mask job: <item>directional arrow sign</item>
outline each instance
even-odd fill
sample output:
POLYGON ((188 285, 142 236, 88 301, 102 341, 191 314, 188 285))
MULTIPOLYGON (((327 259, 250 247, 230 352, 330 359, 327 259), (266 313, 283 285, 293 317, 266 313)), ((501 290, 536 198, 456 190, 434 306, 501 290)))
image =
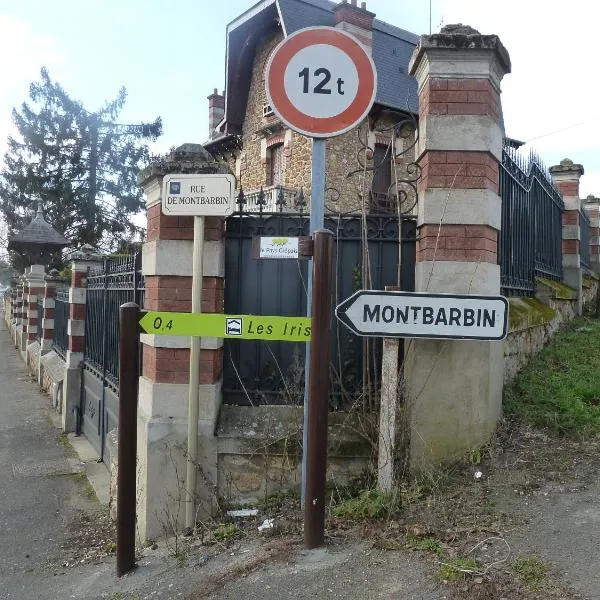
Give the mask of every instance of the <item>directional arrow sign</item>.
POLYGON ((140 326, 148 334, 162 335, 248 339, 279 341, 302 342, 309 342, 311 337, 311 319, 306 317, 265 316, 243 315, 203 314, 168 312, 146 312, 140 320, 140 326))
POLYGON ((506 338, 507 330, 508 302, 503 296, 458 295, 360 290, 336 307, 336 317, 356 334, 365 336, 452 339, 466 339, 499 340, 506 338))

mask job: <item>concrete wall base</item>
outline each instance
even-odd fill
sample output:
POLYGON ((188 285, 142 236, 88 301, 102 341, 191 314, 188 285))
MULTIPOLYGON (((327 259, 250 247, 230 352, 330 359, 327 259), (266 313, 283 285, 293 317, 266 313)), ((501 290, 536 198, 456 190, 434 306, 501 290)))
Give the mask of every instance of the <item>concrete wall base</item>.
POLYGON ((487 442, 494 430, 502 412, 502 395, 504 364, 503 347, 502 342, 474 341, 414 340, 408 346, 405 361, 406 393, 410 417, 410 465, 412 470, 421 471, 443 459, 451 458, 473 449, 487 442))
POLYGON ((63 388, 62 407, 61 411, 62 417, 62 430, 67 433, 77 431, 77 423, 80 404, 82 376, 81 368, 67 368, 65 370, 65 374, 63 382, 63 388))

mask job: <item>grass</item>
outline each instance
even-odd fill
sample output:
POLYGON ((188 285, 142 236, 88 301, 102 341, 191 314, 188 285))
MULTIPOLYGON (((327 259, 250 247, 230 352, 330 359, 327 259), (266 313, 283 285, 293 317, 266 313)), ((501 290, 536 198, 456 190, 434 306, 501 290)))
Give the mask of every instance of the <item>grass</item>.
POLYGON ((549 573, 549 567, 542 562, 536 555, 522 555, 515 558, 511 565, 511 569, 515 572, 527 587, 532 590, 538 589, 549 573))
POLYGON ((407 548, 414 551, 426 552, 430 552, 438 555, 442 555, 442 545, 439 539, 431 537, 425 537, 421 538, 410 535, 406 535, 405 542, 407 548))
POLYGON ((222 542, 227 541, 231 539, 236 536, 239 532, 239 528, 233 523, 223 524, 218 526, 213 532, 214 537, 218 542, 222 542))
POLYGON ((600 320, 579 318, 557 333, 545 349, 534 358, 520 374, 515 382, 505 390, 505 414, 510 418, 538 427, 546 428, 554 434, 580 440, 588 439, 600 433, 600 354, 600 320))
POLYGON ((441 581, 450 581, 452 582, 463 581, 467 575, 478 570, 478 565, 474 560, 457 558, 442 564, 434 576, 437 579, 441 581))
POLYGON ((343 517, 357 519, 378 519, 389 518, 399 511, 401 507, 401 497, 399 493, 385 493, 378 490, 363 490, 357 497, 346 500, 337 505, 332 508, 332 516, 337 517, 343 517))

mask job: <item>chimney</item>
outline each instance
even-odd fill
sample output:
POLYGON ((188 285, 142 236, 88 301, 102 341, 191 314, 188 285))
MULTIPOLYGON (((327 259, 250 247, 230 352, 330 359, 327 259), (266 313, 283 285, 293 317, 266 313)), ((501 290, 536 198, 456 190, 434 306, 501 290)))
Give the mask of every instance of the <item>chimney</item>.
POLYGON ((225 100, 224 93, 219 95, 217 88, 215 88, 212 94, 208 96, 209 104, 209 140, 213 140, 219 135, 216 128, 223 118, 225 110, 225 100))
POLYGON ((361 2, 360 8, 357 5, 357 0, 353 0, 349 3, 344 0, 333 9, 336 23, 335 27, 354 35, 366 48, 370 53, 372 46, 372 42, 373 20, 376 13, 369 12, 366 8, 366 2, 361 2))

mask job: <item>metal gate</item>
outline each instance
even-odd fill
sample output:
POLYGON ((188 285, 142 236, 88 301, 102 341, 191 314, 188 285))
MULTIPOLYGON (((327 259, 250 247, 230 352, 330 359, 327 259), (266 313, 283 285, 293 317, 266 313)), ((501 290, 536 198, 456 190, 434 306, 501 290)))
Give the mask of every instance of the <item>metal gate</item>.
POLYGON ((105 440, 107 432, 116 427, 118 420, 119 344, 119 308, 122 303, 135 301, 142 307, 143 297, 143 280, 141 274, 141 254, 108 259, 98 268, 88 270, 87 283, 85 329, 85 345, 82 381, 82 393, 80 411, 80 423, 82 431, 97 451, 102 461, 105 457, 105 440))
MULTIPOLYGON (((308 236, 309 224, 308 214, 276 213, 238 214, 228 218, 226 227, 225 285, 225 313, 230 314, 244 314, 297 316, 306 315, 306 286, 308 261, 278 260, 257 260, 251 257, 252 237, 257 236, 308 236)), ((304 345, 285 342, 257 342, 249 340, 225 340, 224 359, 223 399, 225 403, 243 405, 266 404, 298 404, 302 402, 304 379, 304 345)), ((360 215, 326 216, 324 225, 335 234, 334 249, 334 304, 341 302, 362 286, 362 245, 363 231, 367 233, 371 280, 365 287, 384 289, 386 285, 398 285, 399 238, 398 215, 368 215, 364 221, 360 215)), ((363 341, 332 318, 331 386, 332 409, 345 408, 352 394, 363 383, 363 341)), ((414 292, 414 279, 416 243, 416 224, 413 218, 402 218, 402 249, 401 289, 414 292)), ((373 346, 372 375, 376 378, 380 368, 380 341, 373 346)))

